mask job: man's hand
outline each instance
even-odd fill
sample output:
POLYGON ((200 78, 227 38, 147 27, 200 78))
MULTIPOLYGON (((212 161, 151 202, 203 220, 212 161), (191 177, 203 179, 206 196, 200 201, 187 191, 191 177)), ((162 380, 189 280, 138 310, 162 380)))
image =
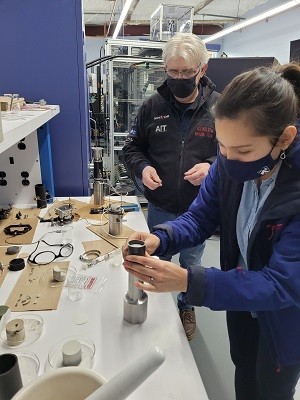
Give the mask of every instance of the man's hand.
POLYGON ((150 166, 147 166, 143 169, 142 174, 142 180, 143 184, 151 190, 154 190, 161 186, 162 186, 162 182, 155 169, 156 168, 154 168, 150 166))
POLYGON ((197 186, 201 185, 208 173, 210 167, 210 163, 204 162, 206 163, 201 163, 194 165, 191 169, 184 173, 184 180, 185 180, 189 181, 192 185, 197 186))

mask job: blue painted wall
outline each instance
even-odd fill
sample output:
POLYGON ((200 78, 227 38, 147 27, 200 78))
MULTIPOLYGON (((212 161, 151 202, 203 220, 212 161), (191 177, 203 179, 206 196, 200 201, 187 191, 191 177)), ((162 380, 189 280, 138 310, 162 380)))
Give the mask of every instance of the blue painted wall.
POLYGON ((60 104, 61 112, 50 123, 55 191, 56 196, 79 196, 88 194, 88 168, 89 146, 88 109, 84 46, 84 39, 82 19, 82 7, 81 0, 0 0, 0 27, 3 34, 0 44, 0 93, 18 93, 26 99, 35 101, 44 98, 50 104, 60 104))

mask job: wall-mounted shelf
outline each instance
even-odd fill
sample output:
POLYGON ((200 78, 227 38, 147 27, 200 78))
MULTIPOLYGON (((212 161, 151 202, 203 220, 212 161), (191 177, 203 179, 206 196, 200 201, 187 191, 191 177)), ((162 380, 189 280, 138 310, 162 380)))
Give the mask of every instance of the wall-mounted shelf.
POLYGON ((18 115, 13 118, 17 119, 10 119, 10 112, 1 112, 2 118, 3 132, 4 140, 0 144, 0 154, 24 138, 28 135, 36 130, 47 122, 60 112, 60 109, 58 105, 49 106, 51 109, 34 111, 28 110, 20 111, 18 115))

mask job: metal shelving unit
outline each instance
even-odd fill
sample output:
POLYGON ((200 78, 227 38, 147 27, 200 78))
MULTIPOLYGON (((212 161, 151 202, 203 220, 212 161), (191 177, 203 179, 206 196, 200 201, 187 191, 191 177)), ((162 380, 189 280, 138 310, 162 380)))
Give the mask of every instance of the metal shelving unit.
POLYGON ((160 42, 148 42, 128 40, 111 39, 107 39, 105 45, 105 55, 117 57, 103 63, 102 69, 105 80, 103 87, 107 100, 107 108, 106 113, 109 117, 109 139, 107 159, 108 164, 107 167, 112 171, 111 179, 114 183, 116 179, 114 171, 117 165, 122 164, 122 148, 140 107, 144 101, 156 92, 156 88, 162 83, 165 77, 161 56, 164 43, 160 42))

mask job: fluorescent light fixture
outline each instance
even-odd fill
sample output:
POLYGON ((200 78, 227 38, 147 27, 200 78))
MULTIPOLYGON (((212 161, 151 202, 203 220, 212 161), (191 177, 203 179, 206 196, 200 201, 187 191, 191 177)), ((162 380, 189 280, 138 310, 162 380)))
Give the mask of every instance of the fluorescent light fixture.
POLYGON ((297 6, 300 4, 300 0, 294 0, 285 3, 279 6, 253 17, 235 25, 225 29, 204 39, 203 42, 206 43, 213 41, 228 34, 241 29, 252 24, 256 23, 283 12, 287 10, 297 6))
POLYGON ((126 17, 130 7, 133 1, 134 0, 126 0, 126 2, 124 6, 119 19, 112 37, 112 39, 116 39, 118 35, 122 25, 126 17))

